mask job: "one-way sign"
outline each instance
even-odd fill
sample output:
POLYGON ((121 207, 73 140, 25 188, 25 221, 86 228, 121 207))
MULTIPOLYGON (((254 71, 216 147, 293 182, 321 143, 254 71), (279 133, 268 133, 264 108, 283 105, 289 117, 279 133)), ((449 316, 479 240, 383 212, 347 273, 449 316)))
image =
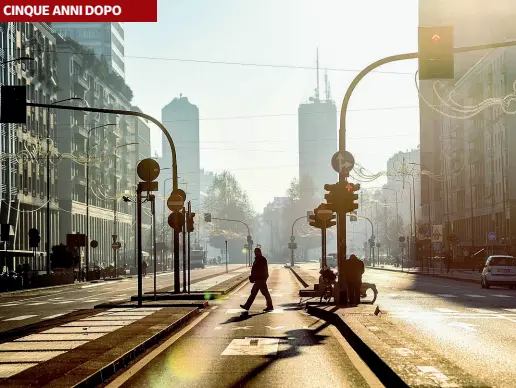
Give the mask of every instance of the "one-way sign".
POLYGON ((337 173, 341 174, 345 174, 350 172, 353 168, 355 163, 354 158, 352 154, 346 151, 337 151, 333 156, 331 162, 332 167, 337 173))

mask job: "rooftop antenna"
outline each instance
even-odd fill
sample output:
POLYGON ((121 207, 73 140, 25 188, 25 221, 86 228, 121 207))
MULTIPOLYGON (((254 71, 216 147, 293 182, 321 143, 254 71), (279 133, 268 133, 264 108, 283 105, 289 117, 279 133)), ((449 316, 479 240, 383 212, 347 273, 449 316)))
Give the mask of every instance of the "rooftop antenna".
POLYGON ((331 89, 330 84, 328 79, 327 70, 325 70, 325 93, 326 101, 330 101, 331 99, 331 89))
POLYGON ((318 49, 317 47, 316 55, 316 59, 317 77, 317 83, 315 91, 315 99, 318 100, 319 100, 320 95, 319 94, 319 62, 318 49))

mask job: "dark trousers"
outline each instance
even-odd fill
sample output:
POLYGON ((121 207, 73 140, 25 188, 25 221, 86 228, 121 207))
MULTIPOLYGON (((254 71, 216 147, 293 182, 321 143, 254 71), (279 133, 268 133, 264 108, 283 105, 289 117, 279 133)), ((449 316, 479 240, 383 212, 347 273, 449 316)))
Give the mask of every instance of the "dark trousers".
POLYGON ((258 293, 259 290, 265 298, 266 299, 267 307, 269 308, 273 308, 273 305, 272 300, 270 294, 268 290, 267 281, 265 280, 257 280, 253 285, 250 295, 248 299, 244 305, 247 309, 249 309, 253 303, 258 293))
POLYGON ((348 280, 348 293, 349 303, 358 305, 360 302, 360 295, 361 281, 352 280, 354 281, 352 281, 348 280))

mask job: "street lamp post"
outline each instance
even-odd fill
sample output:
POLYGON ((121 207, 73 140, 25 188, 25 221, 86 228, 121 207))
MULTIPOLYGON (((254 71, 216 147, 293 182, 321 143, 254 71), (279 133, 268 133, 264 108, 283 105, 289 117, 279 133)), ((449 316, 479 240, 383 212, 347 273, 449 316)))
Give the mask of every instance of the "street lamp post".
MULTIPOLYGON (((117 146, 114 151, 114 185, 113 190, 114 194, 113 197, 114 211, 113 234, 115 236, 117 236, 117 197, 116 199, 117 193, 117 178, 116 174, 117 166, 117 151, 119 148, 138 144, 137 142, 130 142, 132 143, 127 143, 117 146)), ((116 278, 118 276, 116 259, 117 261, 117 250, 113 248, 114 269, 116 278)))
MULTIPOLYGON (((295 220, 294 221, 292 225, 291 238, 291 244, 293 244, 295 240, 294 231, 294 227, 298 220, 299 221, 301 219, 306 218, 306 216, 303 216, 299 217, 295 220)), ((294 250, 295 249, 291 248, 291 265, 293 268, 294 264, 294 250)))
MULTIPOLYGON (((47 131, 46 142, 47 146, 46 165, 47 194, 46 215, 46 229, 47 235, 46 239, 47 249, 46 248, 47 255, 46 260, 47 274, 50 274, 50 258, 51 240, 50 205, 51 201, 50 182, 50 147, 51 143, 50 134, 50 106, 47 109, 47 131)), ((86 101, 82 98, 76 97, 72 97, 62 100, 56 101, 50 104, 51 106, 63 102, 79 100, 83 102, 88 105, 86 101)), ((86 249, 88 249, 88 244, 86 244, 86 249)))
POLYGON ((106 125, 97 126, 92 128, 88 130, 87 136, 86 161, 86 231, 87 241, 85 249, 86 273, 86 277, 88 280, 89 268, 89 241, 90 237, 89 226, 89 203, 90 205, 89 196, 89 167, 90 159, 89 161, 90 151, 90 136, 91 132, 97 129, 109 126, 116 126, 116 124, 104 124, 106 125))
MULTIPOLYGON (((166 233, 165 226, 165 206, 163 206, 162 217, 162 243, 165 244, 166 233)), ((163 200, 166 201, 166 183, 174 178, 171 177, 166 179, 165 179, 163 183, 163 200)), ((162 249, 162 262, 161 264, 162 268, 162 272, 163 270, 163 264, 165 260, 165 250, 162 249)))

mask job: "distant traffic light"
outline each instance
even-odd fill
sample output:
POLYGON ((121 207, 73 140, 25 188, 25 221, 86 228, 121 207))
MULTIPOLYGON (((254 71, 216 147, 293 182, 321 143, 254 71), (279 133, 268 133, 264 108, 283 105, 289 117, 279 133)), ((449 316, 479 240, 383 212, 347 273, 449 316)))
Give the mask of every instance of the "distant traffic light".
POLYGON ((335 226, 337 224, 336 220, 336 216, 334 213, 328 221, 326 221, 326 228, 329 228, 335 226))
POLYGON ((26 86, 5 86, 1 86, 1 97, 2 103, 0 106, 0 123, 9 123, 26 124, 27 118, 27 109, 26 86))
POLYGON ((350 222, 356 222, 358 218, 357 217, 357 213, 358 212, 354 211, 350 214, 350 222))
POLYGON ((188 213, 187 216, 187 232, 190 233, 194 231, 194 221, 195 213, 188 213))
POLYGON ((33 228, 29 230, 29 247, 31 248, 35 248, 39 247, 40 242, 41 238, 40 237, 40 233, 38 229, 33 228))
POLYGON ((205 212, 204 217, 205 222, 209 222, 207 223, 211 222, 211 213, 206 213, 205 212))
POLYGON ((418 52, 419 66, 419 80, 445 79, 454 79, 454 50, 453 27, 449 26, 439 26, 437 27, 419 27, 419 48, 418 52))

